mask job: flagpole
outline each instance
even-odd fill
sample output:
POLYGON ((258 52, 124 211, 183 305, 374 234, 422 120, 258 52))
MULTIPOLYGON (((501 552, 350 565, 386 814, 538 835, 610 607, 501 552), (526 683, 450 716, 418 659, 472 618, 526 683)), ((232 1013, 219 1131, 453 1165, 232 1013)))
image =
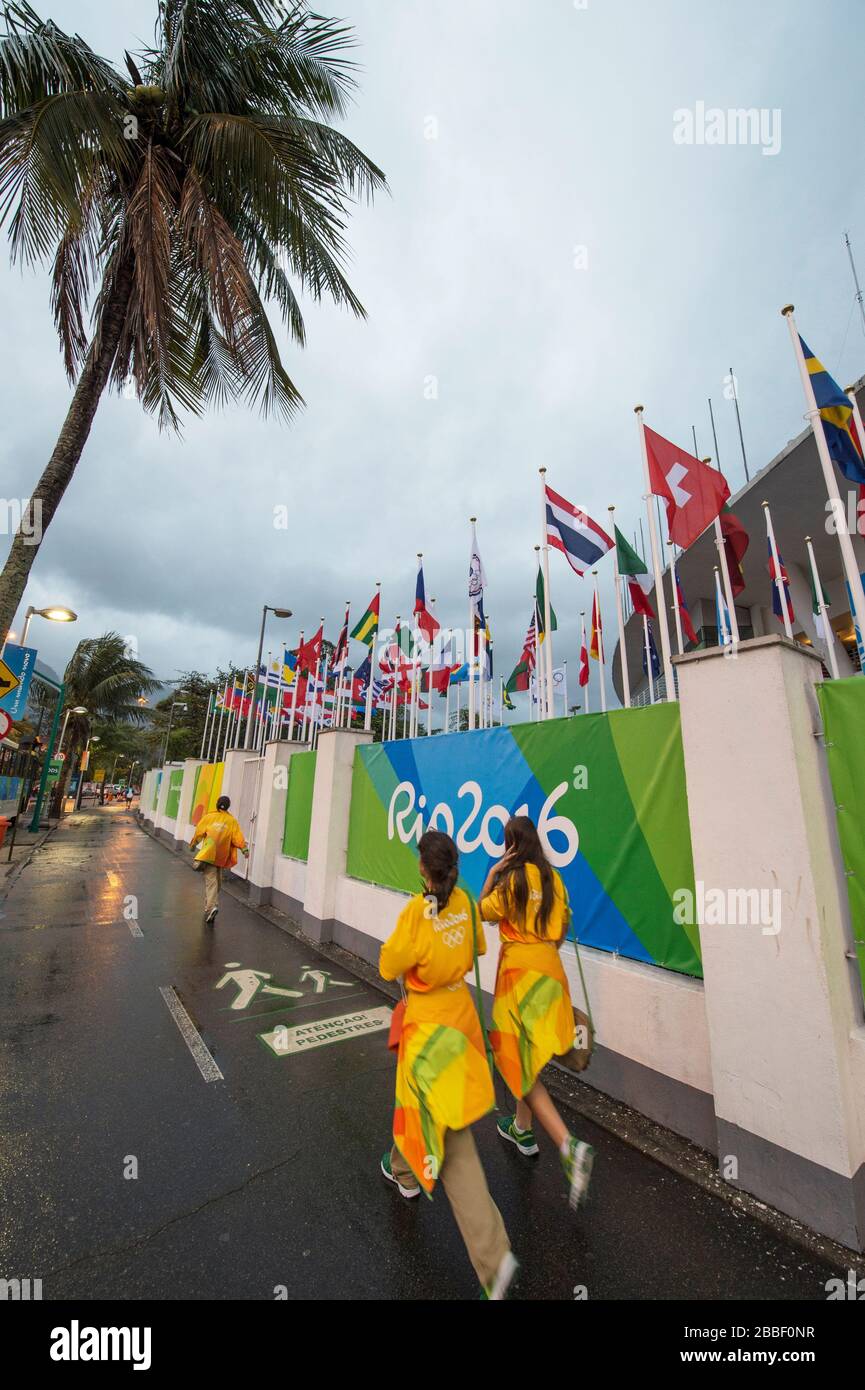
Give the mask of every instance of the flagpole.
POLYGON ((845 387, 844 390, 850 401, 852 407, 860 444, 865 453, 865 430, 863 430, 863 422, 855 392, 855 387, 851 385, 845 387))
POLYGON ((222 729, 223 719, 225 711, 225 703, 227 699, 228 685, 228 681, 226 681, 220 713, 215 743, 215 750, 217 754, 217 762, 222 729))
POLYGON ((793 632, 789 614, 789 602, 784 583, 778 551, 768 502, 763 500, 762 505, 764 511, 770 548, 775 574, 774 582, 779 596, 786 636, 792 640, 793 632))
POLYGON ((603 638, 603 628, 597 574, 597 570, 592 570, 594 582, 595 610, 597 614, 598 656, 601 702, 601 713, 607 713, 605 682, 605 658, 603 638))
POLYGON ((719 567, 714 565, 714 574, 716 605, 716 609, 718 620, 718 627, 719 647, 725 647, 732 642, 732 635, 729 625, 729 611, 725 620, 722 639, 721 623, 722 619, 722 609, 727 610, 726 600, 722 590, 719 567))
POLYGON ((563 661, 563 665, 564 709, 564 717, 568 717, 568 698, 567 675, 567 660, 566 657, 563 661))
POLYGON ((822 620, 824 631, 823 638, 827 651, 832 679, 839 679, 839 673, 835 648, 835 635, 829 619, 828 609, 825 604, 822 586, 810 535, 806 536, 805 540, 810 564, 811 574, 819 615, 822 620))
POLYGON ((298 649, 298 655, 295 667, 294 684, 289 724, 289 741, 293 741, 296 718, 297 700, 298 688, 302 678, 301 663, 301 652, 303 647, 304 631, 300 630, 298 649))
MULTIPOLYGON (((787 321, 798 365, 804 393, 809 408, 806 414, 812 425, 828 495, 835 505, 836 515, 844 516, 840 491, 826 440, 822 421, 793 315, 793 305, 786 305, 781 312, 787 321)), ((846 578, 849 586, 855 622, 865 640, 865 592, 848 529, 845 525, 838 525, 837 532, 846 578)))
MULTIPOLYGON (((617 619, 620 642, 620 661, 625 709, 630 707, 630 686, 625 643, 625 632, 620 575, 618 563, 618 545, 614 544, 613 548, 614 560, 614 582, 616 599, 617 619)), ((611 527, 615 539, 614 505, 610 505, 608 509, 611 527)))
POLYGON ((208 709, 206 715, 201 744, 200 756, 200 760, 204 760, 204 751, 206 743, 208 729, 211 717, 215 709, 215 690, 211 688, 208 701, 208 709))
POLYGON ((644 637, 644 646, 646 658, 646 665, 650 696, 650 702, 653 706, 655 702, 654 680, 652 672, 651 649, 649 637, 648 620, 646 614, 642 614, 644 637))
POLYGON ((224 744, 224 750, 231 746, 231 741, 233 732, 235 712, 234 705, 234 699, 236 679, 232 679, 231 702, 228 712, 228 718, 226 728, 226 734, 224 744))
MULTIPOLYGON (((546 638, 548 629, 546 625, 543 640, 541 634, 542 617, 537 601, 537 593, 533 596, 535 618, 536 652, 536 679, 538 702, 538 719, 545 719, 548 700, 546 674, 546 661, 543 642, 546 638)), ((536 575, 539 570, 543 574, 541 555, 542 546, 534 546, 536 557, 536 575)), ((547 608, 548 588, 544 582, 545 596, 545 614, 547 608)))
POLYGON ((669 631, 662 581, 659 544, 656 523, 651 504, 651 485, 642 404, 634 408, 637 416, 646 492, 647 516, 656 593, 660 598, 658 605, 658 617, 661 640, 667 700, 677 699, 673 673, 669 631))
MULTIPOLYGON (((376 626, 369 647, 370 673, 367 693, 364 726, 365 731, 369 732, 371 728, 373 689, 375 664, 374 657, 374 649, 377 641, 380 616, 380 595, 381 585, 380 581, 376 581, 376 596, 378 600, 376 626)), ((382 724, 382 732, 384 735, 384 718, 382 724)))
POLYGON ((543 557, 544 595, 544 642, 542 648, 545 661, 545 690, 546 718, 551 718, 553 670, 551 626, 551 603, 549 569, 549 551, 547 521, 546 486, 546 468, 542 467, 539 470, 541 485, 541 511, 542 519, 541 542, 543 557))
MULTIPOLYGON (((678 653, 681 657, 684 653, 684 647, 678 588, 676 580, 675 559, 674 550, 671 550, 670 569, 674 601, 673 608, 675 619, 678 653)), ((673 547, 673 541, 668 538, 667 547, 673 547)))
MULTIPOLYGON (((581 654, 584 648, 586 652, 586 666, 588 677, 585 688, 585 713, 590 713, 590 679, 591 669, 585 621, 585 610, 580 613, 581 619, 581 654)), ((581 667, 582 665, 582 654, 581 656, 581 667)))
MULTIPOLYGON (((432 736, 433 693, 432 678, 434 656, 435 636, 431 645, 429 666, 428 693, 427 728, 427 738, 432 736)), ((431 597, 430 602, 431 611, 434 617, 436 601, 435 598, 431 597)))

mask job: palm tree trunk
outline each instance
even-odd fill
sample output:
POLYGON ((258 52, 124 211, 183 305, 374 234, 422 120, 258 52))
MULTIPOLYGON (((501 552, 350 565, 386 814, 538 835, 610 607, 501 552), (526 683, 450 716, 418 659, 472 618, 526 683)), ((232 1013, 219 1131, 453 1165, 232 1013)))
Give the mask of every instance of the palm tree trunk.
POLYGON ((114 291, 103 312, 100 333, 91 345, 55 448, 32 496, 29 519, 24 517, 16 533, 0 579, 0 645, 14 618, 43 538, 70 481, 86 444, 99 401, 106 385, 125 319, 133 281, 133 264, 130 259, 118 272, 114 291), (28 521, 38 525, 26 527, 34 534, 24 534, 24 524, 28 521))

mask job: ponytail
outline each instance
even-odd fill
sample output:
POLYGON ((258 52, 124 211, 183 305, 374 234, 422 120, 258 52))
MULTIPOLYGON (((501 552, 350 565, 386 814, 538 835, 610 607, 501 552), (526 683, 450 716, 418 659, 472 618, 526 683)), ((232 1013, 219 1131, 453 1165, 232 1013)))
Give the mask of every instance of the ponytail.
POLYGON ((456 845, 450 836, 438 831, 430 830, 421 837, 418 848, 420 859, 427 882, 428 892, 435 899, 437 916, 444 911, 456 886, 459 872, 459 857, 456 845))

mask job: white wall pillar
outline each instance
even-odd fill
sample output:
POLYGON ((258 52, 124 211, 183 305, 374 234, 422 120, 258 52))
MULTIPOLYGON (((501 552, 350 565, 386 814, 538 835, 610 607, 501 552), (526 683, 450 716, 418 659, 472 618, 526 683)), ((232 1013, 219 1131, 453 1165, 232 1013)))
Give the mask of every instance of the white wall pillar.
POLYGON ((687 787, 696 882, 706 895, 700 922, 720 1172, 733 1183, 827 1235, 857 1249, 865 1248, 865 1093, 856 1083, 865 1047, 862 995, 855 963, 846 957, 852 945, 846 891, 824 751, 819 741, 820 718, 813 686, 822 677, 816 655, 776 635, 743 642, 734 658, 714 648, 677 659, 687 787), (762 911, 746 910, 742 893, 764 892, 762 911), (722 904, 727 924, 712 924, 722 904), (724 899, 709 898, 719 888, 724 899))
POLYGON ((259 800, 256 814, 254 838, 248 866, 249 902, 255 906, 270 902, 274 876, 274 862, 282 847, 290 760, 296 753, 308 751, 308 745, 295 741, 273 741, 265 745, 259 800))
POLYGON ((165 813, 170 787, 171 773, 183 764, 177 763, 165 763, 161 769, 162 777, 160 785, 157 805, 153 823, 157 834, 162 833, 169 838, 174 839, 174 822, 166 818, 165 813))
POLYGON ((228 796, 232 804, 232 811, 236 812, 240 796, 243 778, 243 769, 246 762, 257 757, 252 749, 237 748, 228 750, 224 760, 223 774, 220 792, 220 796, 228 796))
POLYGON ((337 881, 346 870, 352 777, 355 751, 358 746, 372 742, 372 734, 343 730, 324 730, 319 733, 313 795, 303 917, 303 929, 316 941, 330 941, 333 934, 337 881))

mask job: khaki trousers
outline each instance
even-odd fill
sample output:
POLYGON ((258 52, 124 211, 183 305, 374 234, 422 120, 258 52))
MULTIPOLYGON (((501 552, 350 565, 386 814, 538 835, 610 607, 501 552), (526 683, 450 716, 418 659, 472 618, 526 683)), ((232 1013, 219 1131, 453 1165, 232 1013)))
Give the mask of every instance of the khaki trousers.
POLYGON ((222 870, 214 864, 204 864, 202 871, 204 879, 205 893, 205 913, 217 907, 221 882, 222 870))
MULTIPOLYGON (((444 1158, 439 1176, 479 1281, 486 1286, 493 1280, 505 1255, 511 1248, 501 1215, 490 1194, 471 1130, 467 1129, 446 1131, 444 1158)), ((418 1181, 395 1144, 390 1155, 393 1175, 405 1186, 416 1186, 418 1181)))

